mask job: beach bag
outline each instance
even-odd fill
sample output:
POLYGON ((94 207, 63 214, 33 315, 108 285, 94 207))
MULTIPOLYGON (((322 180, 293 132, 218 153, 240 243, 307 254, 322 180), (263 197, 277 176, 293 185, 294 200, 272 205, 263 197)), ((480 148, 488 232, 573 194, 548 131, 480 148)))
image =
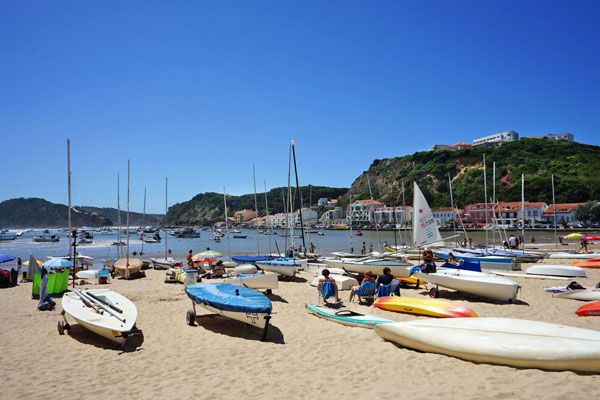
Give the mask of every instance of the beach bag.
POLYGON ((567 287, 568 290, 583 290, 586 288, 584 287, 575 281, 571 281, 567 287))
POLYGON ((8 270, 4 269, 0 269, 0 287, 9 287, 11 284, 11 272, 8 270))

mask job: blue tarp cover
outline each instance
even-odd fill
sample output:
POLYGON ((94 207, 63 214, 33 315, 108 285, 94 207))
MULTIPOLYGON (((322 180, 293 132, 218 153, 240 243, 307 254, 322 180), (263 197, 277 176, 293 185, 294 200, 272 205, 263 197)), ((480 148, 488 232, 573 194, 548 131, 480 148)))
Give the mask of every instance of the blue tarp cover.
POLYGON ((242 264, 247 263, 254 263, 257 261, 264 261, 273 259, 275 257, 264 255, 265 256, 257 255, 240 255, 236 256, 232 256, 231 258, 234 262, 242 264))
POLYGON ((256 313, 270 313, 272 309, 271 301, 263 294, 256 290, 240 286, 224 283, 204 283, 187 286, 185 290, 188 296, 195 302, 199 304, 205 304, 224 311, 256 313))

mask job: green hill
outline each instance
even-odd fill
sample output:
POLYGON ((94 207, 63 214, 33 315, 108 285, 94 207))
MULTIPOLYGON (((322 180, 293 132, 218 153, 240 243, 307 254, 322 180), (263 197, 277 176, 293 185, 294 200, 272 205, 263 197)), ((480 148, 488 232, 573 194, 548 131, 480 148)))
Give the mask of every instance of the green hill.
MULTIPOLYGON (((68 206, 61 204, 56 204, 40 198, 17 198, 0 202, 0 224, 4 227, 18 228, 41 227, 66 227, 68 223, 68 206)), ((89 227, 108 226, 116 225, 116 218, 117 210, 113 208, 103 208, 79 206, 74 206, 72 210, 72 224, 76 227, 85 226, 89 227)), ((146 225, 157 225, 162 220, 163 215, 146 215, 146 225)), ((142 221, 142 213, 130 213, 130 225, 140 225, 142 221)), ((126 213, 122 210, 122 221, 124 224, 126 213)))
MULTIPOLYGON (((205 225, 224 220, 224 207, 223 194, 210 192, 198 194, 188 201, 176 204, 170 207, 167 215, 169 225, 205 225)), ((336 198, 347 192, 349 188, 335 188, 310 185, 300 187, 304 207, 308 206, 311 199, 314 206, 320 197, 336 198)), ((239 196, 227 195, 228 216, 232 216, 234 212, 246 209, 254 210, 255 206, 253 193, 239 196)), ((269 214, 284 212, 283 192, 288 188, 273 188, 267 194, 269 210, 269 214)), ((257 195, 258 208, 260 217, 265 215, 265 197, 263 192, 257 195)), ((295 209, 297 207, 297 195, 294 188, 295 209)))
POLYGON ((537 201, 552 202, 551 174, 555 176, 556 202, 582 202, 600 198, 600 147, 572 142, 525 138, 518 141, 505 143, 500 146, 492 148, 477 147, 463 151, 446 150, 417 152, 411 155, 374 161, 368 170, 359 176, 343 199, 343 203, 347 203, 351 194, 353 198, 368 198, 367 172, 371 181, 373 197, 390 205, 402 205, 401 185, 404 180, 407 204, 412 203, 412 182, 417 181, 432 207, 450 206, 448 176, 450 172, 455 203, 460 207, 470 203, 484 202, 482 157, 486 156, 488 186, 488 199, 492 192, 492 162, 496 161, 496 194, 499 201, 521 201, 521 174, 525 175, 525 197, 527 201, 537 201))

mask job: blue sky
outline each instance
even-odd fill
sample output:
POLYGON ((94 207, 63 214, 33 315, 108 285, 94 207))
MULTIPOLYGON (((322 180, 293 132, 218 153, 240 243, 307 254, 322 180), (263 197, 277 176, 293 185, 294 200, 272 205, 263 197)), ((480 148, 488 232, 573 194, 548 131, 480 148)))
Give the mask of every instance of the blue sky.
POLYGON ((512 129, 525 136, 568 131, 583 143, 600 144, 600 42, 600 2, 590 1, 286 1, 169 2, 11 1, 0 2, 0 132, 3 162, 0 199, 35 196, 66 204, 66 137, 72 140, 73 197, 76 204, 111 206, 116 202, 116 174, 125 175, 128 157, 132 163, 132 208, 141 210, 144 187, 148 187, 148 206, 151 211, 164 210, 164 176, 170 177, 170 203, 185 201, 198 192, 227 190, 235 194, 252 192, 252 163, 256 164, 258 188, 286 185, 289 139, 296 139, 301 184, 347 186, 377 158, 394 157, 428 148, 437 143, 449 143, 512 129))

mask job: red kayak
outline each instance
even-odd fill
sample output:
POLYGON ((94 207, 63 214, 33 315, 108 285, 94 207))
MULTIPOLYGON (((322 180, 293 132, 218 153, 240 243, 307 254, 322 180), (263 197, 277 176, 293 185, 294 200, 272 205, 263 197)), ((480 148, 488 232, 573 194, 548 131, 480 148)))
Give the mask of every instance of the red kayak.
POLYGON ((593 259, 591 260, 573 262, 572 265, 577 267, 595 269, 600 269, 600 260, 598 261, 592 261, 597 259, 593 259))
POLYGON ((593 302, 587 303, 577 309, 575 312, 578 316, 586 317, 587 316, 600 316, 600 301, 597 301, 593 302))

